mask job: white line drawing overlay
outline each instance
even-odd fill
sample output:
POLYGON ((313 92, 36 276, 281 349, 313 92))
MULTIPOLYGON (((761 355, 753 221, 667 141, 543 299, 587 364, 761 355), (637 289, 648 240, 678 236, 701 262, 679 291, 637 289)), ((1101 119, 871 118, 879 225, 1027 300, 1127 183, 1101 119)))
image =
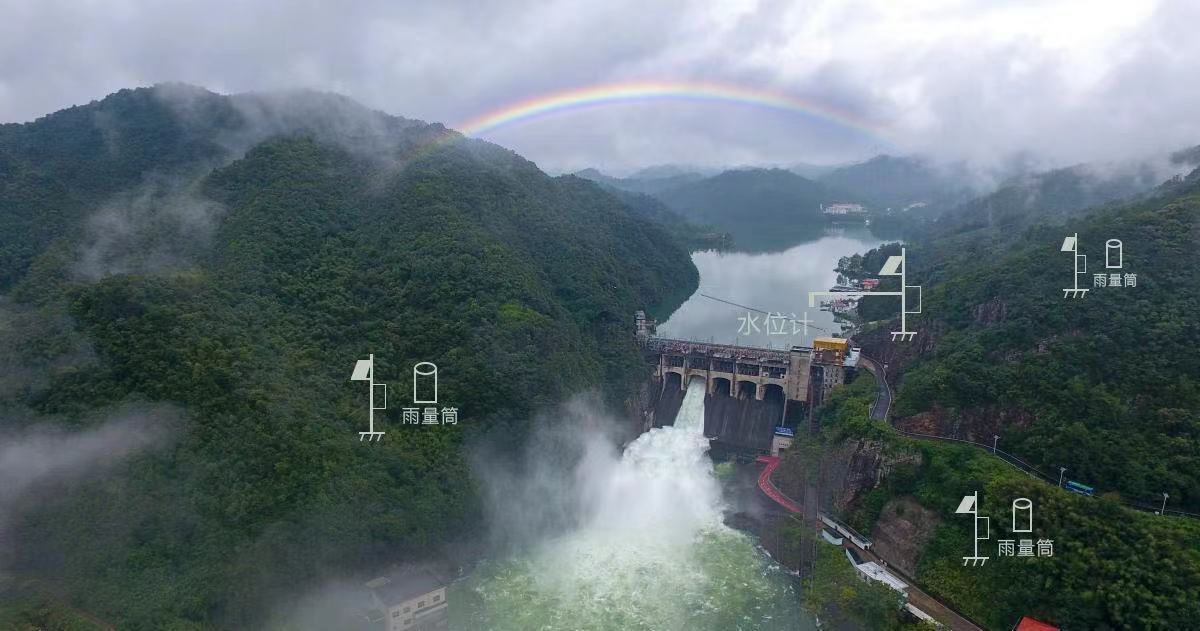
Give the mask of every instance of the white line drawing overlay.
POLYGON ((979 555, 979 542, 990 538, 990 518, 978 516, 978 491, 970 495, 965 495, 956 510, 955 514, 969 514, 973 516, 974 536, 974 554, 970 556, 963 556, 964 566, 970 562, 971 566, 984 565, 990 557, 979 555), (984 533, 982 537, 978 534, 981 521, 984 526, 984 533))
POLYGON ((1018 498, 1012 501, 1012 532, 1017 533, 1029 533, 1033 532, 1032 524, 1033 522, 1033 507, 1032 500, 1025 498, 1018 498))
POLYGON ((901 290, 893 292, 865 291, 835 292, 809 292, 809 307, 816 307, 818 296, 835 296, 845 298, 871 296, 900 296, 900 331, 891 331, 892 341, 911 341, 916 336, 916 331, 907 330, 906 318, 907 314, 920 314, 922 310, 922 290, 920 285, 910 285, 906 283, 907 271, 906 248, 901 247, 901 255, 889 256, 878 275, 883 276, 900 276, 901 290), (908 310, 907 293, 909 289, 918 289, 917 310, 908 310))
POLYGON ((417 404, 438 404, 438 367, 430 362, 421 362, 414 365, 413 370, 413 402, 417 404))
POLYGON ((1079 287, 1079 277, 1087 273, 1087 256, 1079 254, 1078 234, 1076 233, 1071 236, 1065 238, 1059 251, 1072 253, 1074 266, 1073 283, 1073 287, 1063 289, 1064 293, 1064 298, 1078 298, 1082 297, 1087 293, 1088 289, 1079 287))
POLYGON ((368 431, 360 432, 360 442, 365 439, 369 442, 381 440, 385 433, 374 429, 374 411, 386 409, 386 394, 387 388, 386 384, 375 384, 374 379, 374 360, 372 352, 367 360, 357 360, 351 376, 351 381, 367 381, 369 385, 368 405, 369 415, 369 426, 368 431), (375 393, 377 387, 382 388, 383 400, 382 405, 377 407, 375 403, 375 393))
POLYGON ((1119 269, 1123 267, 1123 245, 1121 240, 1117 239, 1109 239, 1106 241, 1105 260, 1105 267, 1111 269, 1119 269))

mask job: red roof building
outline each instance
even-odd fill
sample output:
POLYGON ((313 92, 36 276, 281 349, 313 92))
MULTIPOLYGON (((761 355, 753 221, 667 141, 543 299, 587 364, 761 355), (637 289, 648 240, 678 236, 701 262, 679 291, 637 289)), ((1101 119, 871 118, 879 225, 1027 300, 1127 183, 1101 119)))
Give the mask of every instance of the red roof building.
POLYGON ((1059 631, 1059 627, 1054 626, 1029 617, 1023 617, 1014 629, 1014 631, 1059 631))

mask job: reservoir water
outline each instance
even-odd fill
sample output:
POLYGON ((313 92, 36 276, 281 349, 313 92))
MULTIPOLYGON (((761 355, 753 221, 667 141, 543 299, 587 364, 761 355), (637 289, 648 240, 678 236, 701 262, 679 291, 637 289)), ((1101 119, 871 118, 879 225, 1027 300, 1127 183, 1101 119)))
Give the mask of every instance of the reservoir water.
MULTIPOLYGON (((703 434, 704 388, 701 381, 690 383, 674 426, 653 429, 637 438, 621 454, 587 464, 587 475, 575 474, 573 483, 582 501, 582 517, 576 527, 506 558, 486 560, 454 588, 448 601, 451 629, 509 631, 603 630, 772 630, 808 631, 816 628, 812 618, 801 609, 796 579, 758 548, 754 537, 724 525, 725 504, 703 434)), ((660 326, 659 335, 781 348, 793 344, 809 344, 813 336, 838 330, 830 313, 807 307, 807 291, 825 291, 836 281, 833 269, 839 257, 865 251, 883 242, 861 228, 827 233, 807 242, 774 253, 700 252, 692 256, 700 272, 700 289, 660 326), (756 312, 758 331, 739 320, 747 311, 700 294, 759 309, 810 320, 808 336, 788 323, 783 336, 768 328, 762 314, 756 312)))
POLYGON ((705 251, 693 254, 693 260, 700 273, 699 289, 658 328, 659 336, 753 346, 786 348, 792 345, 809 345, 813 337, 840 331, 831 313, 808 305, 808 291, 828 291, 837 281, 834 269, 840 257, 865 252, 885 242, 863 226, 828 231, 817 238, 777 252, 761 253, 705 251), (785 317, 768 319, 763 311, 785 317), (805 331, 804 318, 810 321, 805 331), (749 312, 745 307, 759 310, 749 312))

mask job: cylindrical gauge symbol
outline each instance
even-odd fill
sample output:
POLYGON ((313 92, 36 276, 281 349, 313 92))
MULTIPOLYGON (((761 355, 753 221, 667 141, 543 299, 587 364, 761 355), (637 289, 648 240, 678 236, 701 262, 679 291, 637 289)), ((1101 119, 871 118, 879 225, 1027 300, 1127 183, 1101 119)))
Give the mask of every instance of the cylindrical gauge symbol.
POLYGON ((1118 239, 1110 239, 1106 241, 1106 268, 1122 268, 1123 264, 1123 243, 1118 239))
POLYGON ((430 362, 420 362, 413 366, 413 397, 414 403, 437 403, 438 377, 437 373, 438 369, 436 365, 430 362))
POLYGON ((1018 498, 1013 501, 1012 506, 1013 523, 1012 532, 1032 532, 1032 501, 1027 498, 1018 498))

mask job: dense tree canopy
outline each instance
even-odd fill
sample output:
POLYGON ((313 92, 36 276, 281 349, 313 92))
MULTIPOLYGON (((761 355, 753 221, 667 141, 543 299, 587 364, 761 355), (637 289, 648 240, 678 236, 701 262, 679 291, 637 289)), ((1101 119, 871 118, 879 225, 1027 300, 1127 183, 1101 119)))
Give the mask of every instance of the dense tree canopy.
POLYGON ((672 309, 698 281, 684 246, 591 183, 573 177, 551 178, 509 151, 424 125, 384 116, 323 95, 303 94, 251 103, 188 89, 181 107, 178 88, 129 91, 25 125, 0 128, 1 287, 11 289, 4 320, 20 325, 0 335, 5 351, 41 372, 2 391, 3 421, 9 427, 51 422, 80 428, 103 421, 104 412, 127 402, 164 402, 183 411, 168 446, 137 457, 110 474, 72 485, 21 510, 11 535, 22 543, 12 562, 19 575, 43 578, 72 601, 128 629, 251 627, 272 605, 326 574, 433 554, 443 542, 478 537, 479 507, 465 446, 483 431, 499 437, 489 449, 518 441, 531 412, 572 392, 605 384, 611 400, 621 400, 644 369, 632 344, 632 312, 646 306, 672 309), (458 425, 401 426, 412 366, 421 360, 439 365, 441 403, 459 408, 458 425), (390 384, 389 409, 377 420, 389 434, 380 443, 363 443, 365 385, 347 381, 353 362, 375 354, 377 379, 390 384))

